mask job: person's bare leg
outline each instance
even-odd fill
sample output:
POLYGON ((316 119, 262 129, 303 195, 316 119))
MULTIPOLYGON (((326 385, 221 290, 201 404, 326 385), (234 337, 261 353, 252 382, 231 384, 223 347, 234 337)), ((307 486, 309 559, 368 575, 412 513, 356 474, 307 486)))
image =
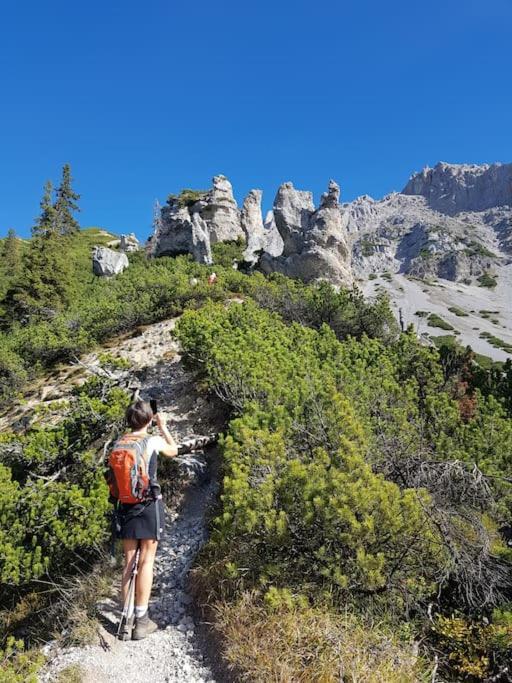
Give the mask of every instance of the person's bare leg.
POLYGON ((135 601, 135 606, 148 606, 153 580, 153 573, 154 561, 158 544, 158 540, 148 539, 140 540, 141 548, 137 578, 136 582, 135 601))
POLYGON ((124 605, 127 595, 128 587, 132 571, 136 553, 139 541, 136 539, 123 539, 123 546, 124 560, 122 577, 121 596, 122 604, 124 605))
POLYGON ((139 562, 139 568, 137 576, 135 606, 135 625, 132 636, 134 640, 139 640, 153 633, 159 626, 149 618, 148 611, 148 606, 153 580, 153 570, 154 560, 158 544, 158 541, 150 539, 141 540, 141 550, 139 562))

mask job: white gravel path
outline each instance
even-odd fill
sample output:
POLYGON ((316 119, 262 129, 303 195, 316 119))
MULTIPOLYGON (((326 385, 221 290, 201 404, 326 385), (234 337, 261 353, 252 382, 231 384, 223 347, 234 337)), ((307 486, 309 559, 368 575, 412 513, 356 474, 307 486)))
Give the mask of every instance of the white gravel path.
MULTIPOLYGON (((215 683, 214 676, 205 662, 192 613, 192 597, 186 590, 187 575, 197 553, 206 540, 207 534, 205 516, 217 493, 217 480, 187 484, 182 502, 177 510, 166 509, 166 529, 157 550, 154 585, 150 605, 150 615, 159 625, 159 630, 142 641, 121 642, 114 637, 115 627, 101 628, 100 638, 101 644, 55 650, 56 644, 49 644, 45 649, 50 660, 39 676, 40 683, 55 681, 70 666, 79 665, 83 683, 215 683)), ((172 432, 178 440, 194 435, 207 434, 220 429, 219 416, 214 407, 196 389, 194 379, 183 366, 176 342, 172 338, 173 320, 150 326, 139 337, 125 341, 110 351, 129 360, 141 381, 141 398, 158 398, 160 408, 170 416, 172 432)), ((106 600, 99 604, 101 615, 112 624, 116 624, 119 616, 119 606, 115 600, 106 600)))
MULTIPOLYGON (((192 598, 186 591, 186 576, 197 552, 206 539, 204 517, 205 509, 215 495, 216 483, 212 482, 205 486, 196 486, 191 488, 179 513, 169 511, 165 534, 161 541, 156 562, 156 576, 150 607, 150 614, 159 625, 160 630, 141 641, 120 642, 107 631, 103 632, 104 645, 68 648, 59 652, 39 679, 45 682, 55 680, 59 672, 71 665, 79 665, 83 676, 83 683, 138 682, 171 683, 214 683, 213 674, 204 662, 199 641, 196 637, 194 620, 191 613, 192 598)), ((115 624, 118 614, 118 608, 113 601, 105 601, 102 605, 103 615, 115 624)))

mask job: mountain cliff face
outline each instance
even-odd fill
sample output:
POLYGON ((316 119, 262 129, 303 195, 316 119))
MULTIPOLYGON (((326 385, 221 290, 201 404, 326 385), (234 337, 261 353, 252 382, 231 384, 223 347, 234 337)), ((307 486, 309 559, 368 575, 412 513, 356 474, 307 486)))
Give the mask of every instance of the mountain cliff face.
POLYGON ((393 193, 377 201, 365 195, 342 207, 349 215, 347 228, 352 251, 352 266, 355 280, 368 297, 386 292, 405 325, 412 323, 419 334, 431 339, 449 333, 464 345, 469 344, 476 352, 504 361, 512 351, 512 195, 510 179, 512 165, 478 166, 439 164, 435 168, 413 175, 402 193, 393 193))
POLYGON ((438 277, 453 281, 466 283, 486 272, 494 271, 509 260, 512 230, 512 208, 503 207, 479 212, 461 212, 453 216, 431 209, 424 197, 394 193, 377 202, 366 195, 343 207, 349 214, 348 228, 353 250, 353 264, 357 277, 364 279, 371 274, 387 270, 419 277, 438 277))
POLYGON ((440 162, 433 168, 426 167, 420 172, 413 175, 401 193, 408 195, 420 195, 426 198, 429 206, 434 210, 451 215, 466 211, 484 211, 491 208, 505 205, 512 206, 512 164, 457 165, 440 162))

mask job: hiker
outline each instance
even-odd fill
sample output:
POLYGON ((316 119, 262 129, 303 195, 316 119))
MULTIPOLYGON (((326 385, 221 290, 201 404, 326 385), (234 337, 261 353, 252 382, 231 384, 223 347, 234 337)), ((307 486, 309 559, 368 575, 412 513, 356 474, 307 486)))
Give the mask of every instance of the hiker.
POLYGON ((132 604, 125 616, 120 636, 122 640, 140 640, 156 630, 159 626, 148 617, 148 606, 153 580, 153 566, 159 539, 164 528, 164 507, 157 479, 157 465, 158 453, 170 457, 177 456, 178 448, 166 425, 165 416, 161 413, 154 413, 149 402, 137 400, 126 410, 126 422, 131 431, 121 437, 115 444, 109 459, 109 485, 112 496, 115 500, 115 516, 117 535, 122 539, 124 558, 122 581, 122 604, 132 604), (128 590, 134 567, 136 571, 135 580, 135 602, 128 600, 128 590), (149 435, 148 428, 154 419, 162 435, 149 435))

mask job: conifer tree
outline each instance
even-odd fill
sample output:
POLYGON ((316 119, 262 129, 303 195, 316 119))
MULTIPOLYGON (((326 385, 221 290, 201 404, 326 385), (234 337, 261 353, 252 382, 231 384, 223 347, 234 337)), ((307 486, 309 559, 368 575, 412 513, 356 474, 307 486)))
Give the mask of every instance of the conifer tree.
POLYGON ((81 196, 72 189, 72 183, 71 168, 69 164, 64 164, 62 171, 62 180, 56 192, 56 200, 54 206, 58 230, 61 235, 71 235, 77 233, 79 229, 79 225, 72 213, 80 210, 77 203, 81 196))
POLYGON ((52 182, 48 180, 44 186, 44 193, 40 203, 41 212, 36 223, 32 229, 32 237, 48 237, 50 233, 57 233, 57 224, 56 209, 53 203, 53 186, 52 182))
POLYGON ((4 270, 7 277, 14 278, 18 275, 21 263, 21 255, 19 242, 14 229, 9 229, 7 236, 4 242, 2 256, 4 270))
POLYGON ((51 317, 68 304, 70 284, 72 279, 71 265, 66 248, 68 241, 59 228, 57 205, 58 201, 52 203, 53 187, 49 180, 44 187, 44 193, 40 204, 41 212, 32 230, 32 239, 29 247, 23 255, 20 275, 8 289, 2 302, 5 313, 4 327, 15 321, 27 323, 34 319, 51 317))

